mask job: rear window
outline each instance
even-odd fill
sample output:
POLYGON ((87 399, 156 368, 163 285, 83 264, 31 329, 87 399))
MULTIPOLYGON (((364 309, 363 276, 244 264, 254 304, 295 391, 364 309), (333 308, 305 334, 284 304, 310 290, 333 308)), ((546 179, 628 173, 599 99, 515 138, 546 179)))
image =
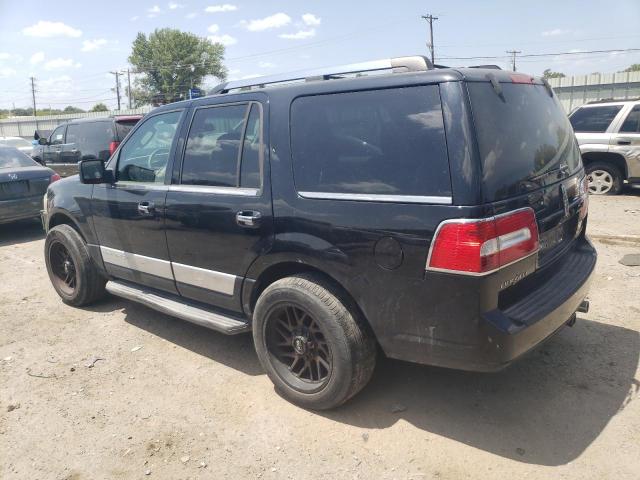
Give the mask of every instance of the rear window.
POLYGON ((139 120, 128 120, 126 121, 119 121, 115 122, 116 130, 117 141, 122 141, 133 127, 137 124, 139 120))
POLYGON ((0 169, 15 168, 26 167, 30 167, 39 165, 35 162, 25 154, 14 148, 0 148, 0 169))
POLYGON ((424 86, 300 97, 291 104, 291 141, 295 183, 298 191, 307 192, 390 195, 435 196, 451 194, 448 160, 438 85, 424 86))
POLYGON ((556 171, 566 165, 571 173, 581 167, 580 154, 571 125, 556 97, 550 95, 543 85, 501 83, 502 97, 497 94, 489 82, 468 83, 476 132, 482 163, 483 189, 486 201, 495 201, 526 192, 539 187, 548 174, 556 171))
POLYGON ((596 133, 601 133, 605 132, 622 107, 621 105, 609 106, 585 107, 577 109, 570 117, 570 121, 575 132, 596 133))

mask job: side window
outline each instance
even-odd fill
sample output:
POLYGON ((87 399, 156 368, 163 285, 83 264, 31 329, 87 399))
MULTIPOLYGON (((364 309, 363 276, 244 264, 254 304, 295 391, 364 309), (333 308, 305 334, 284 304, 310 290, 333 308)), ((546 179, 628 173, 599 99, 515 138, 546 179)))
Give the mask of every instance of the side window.
POLYGON ((248 104, 220 106, 199 109, 195 112, 187 140, 182 169, 181 184, 198 185, 232 187, 238 187, 238 165, 248 104))
POLYGON ((66 126, 66 124, 55 129, 52 133, 50 137, 49 143, 52 145, 59 145, 64 143, 64 134, 66 126))
POLYGON ((586 107, 579 108, 570 116, 570 121, 575 132, 604 133, 623 106, 619 105, 610 105, 608 106, 586 107))
POLYGON ((260 108, 258 104, 253 104, 248 118, 241 159, 240 180, 240 186, 246 188, 261 188, 260 154, 262 141, 261 133, 260 108))
POLYGON ((291 138, 294 178, 297 189, 301 192, 314 192, 348 194, 430 196, 450 195, 451 191, 443 118, 438 85, 424 86, 300 97, 291 104, 291 138))
POLYGON ((636 105, 628 115, 623 124, 620 130, 621 133, 640 133, 640 105, 636 105))
POLYGON ((167 164, 172 144, 182 112, 177 111, 156 115, 146 120, 128 139, 121 149, 118 160, 117 173, 117 180, 122 181, 154 183, 164 183, 167 164))

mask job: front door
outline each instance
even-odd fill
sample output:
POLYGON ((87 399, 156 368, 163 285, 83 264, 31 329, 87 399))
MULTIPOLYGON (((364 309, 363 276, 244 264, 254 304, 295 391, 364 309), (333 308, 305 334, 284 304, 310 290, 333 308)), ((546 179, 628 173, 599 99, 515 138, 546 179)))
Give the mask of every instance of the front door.
POLYGON ((182 162, 175 161, 174 183, 169 189, 166 205, 166 227, 168 247, 178 291, 185 297, 235 311, 242 311, 240 297, 242 282, 251 263, 271 247, 273 235, 273 223, 267 155, 264 139, 264 123, 266 105, 258 101, 248 101, 230 104, 215 104, 213 99, 212 104, 197 108, 190 115, 190 125, 182 162))
POLYGON ((176 110, 154 115, 144 119, 119 150, 108 166, 116 176, 115 184, 95 185, 92 200, 93 221, 106 270, 115 277, 177 294, 170 264, 164 227, 164 213, 171 166, 177 130, 183 110, 176 110))
POLYGON ((45 164, 52 164, 59 163, 62 150, 65 139, 65 131, 67 127, 65 124, 56 128, 49 137, 48 144, 43 146, 43 160, 45 164))

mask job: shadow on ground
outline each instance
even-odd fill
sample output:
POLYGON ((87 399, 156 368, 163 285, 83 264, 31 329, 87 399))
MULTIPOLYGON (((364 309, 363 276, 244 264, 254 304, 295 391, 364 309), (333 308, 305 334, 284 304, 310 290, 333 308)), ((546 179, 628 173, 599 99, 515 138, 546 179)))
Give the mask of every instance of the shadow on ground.
MULTIPOLYGON (((422 430, 449 438, 491 453, 522 462, 552 466, 565 464, 577 458, 598 436, 613 416, 638 394, 640 383, 635 377, 640 353, 640 334, 636 331, 580 318, 574 327, 566 329, 506 370, 491 375, 432 368, 381 358, 371 383, 357 396, 341 408, 317 414, 337 422, 370 429, 386 429, 402 419, 422 430), (404 411, 392 413, 392 406, 401 406, 404 411)), ((180 346, 249 375, 260 375, 264 373, 257 359, 250 335, 227 336, 153 311, 133 303, 116 300, 103 305, 114 310, 123 304, 127 322, 180 346)))
POLYGON ((15 244, 24 243, 44 238, 45 236, 42 226, 39 220, 27 220, 6 224, 0 224, 0 247, 15 244))

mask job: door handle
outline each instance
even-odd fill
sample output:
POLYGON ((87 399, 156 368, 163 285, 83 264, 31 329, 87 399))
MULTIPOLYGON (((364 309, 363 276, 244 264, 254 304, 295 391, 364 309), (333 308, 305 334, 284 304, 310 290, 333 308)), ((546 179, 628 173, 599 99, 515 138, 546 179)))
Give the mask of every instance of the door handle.
POLYGON ((148 215, 153 213, 155 211, 155 207, 153 202, 145 201, 138 203, 138 211, 139 213, 148 215))
POLYGON ((236 215, 236 220, 237 224, 243 227, 256 228, 260 225, 261 219, 261 213, 256 211, 239 211, 236 215))
POLYGON ((78 149, 71 149, 70 152, 73 153, 77 153, 78 151, 78 149))
POLYGON ((617 139, 617 144, 620 145, 631 145, 631 143, 632 143, 630 139, 619 139, 618 141, 617 139))

